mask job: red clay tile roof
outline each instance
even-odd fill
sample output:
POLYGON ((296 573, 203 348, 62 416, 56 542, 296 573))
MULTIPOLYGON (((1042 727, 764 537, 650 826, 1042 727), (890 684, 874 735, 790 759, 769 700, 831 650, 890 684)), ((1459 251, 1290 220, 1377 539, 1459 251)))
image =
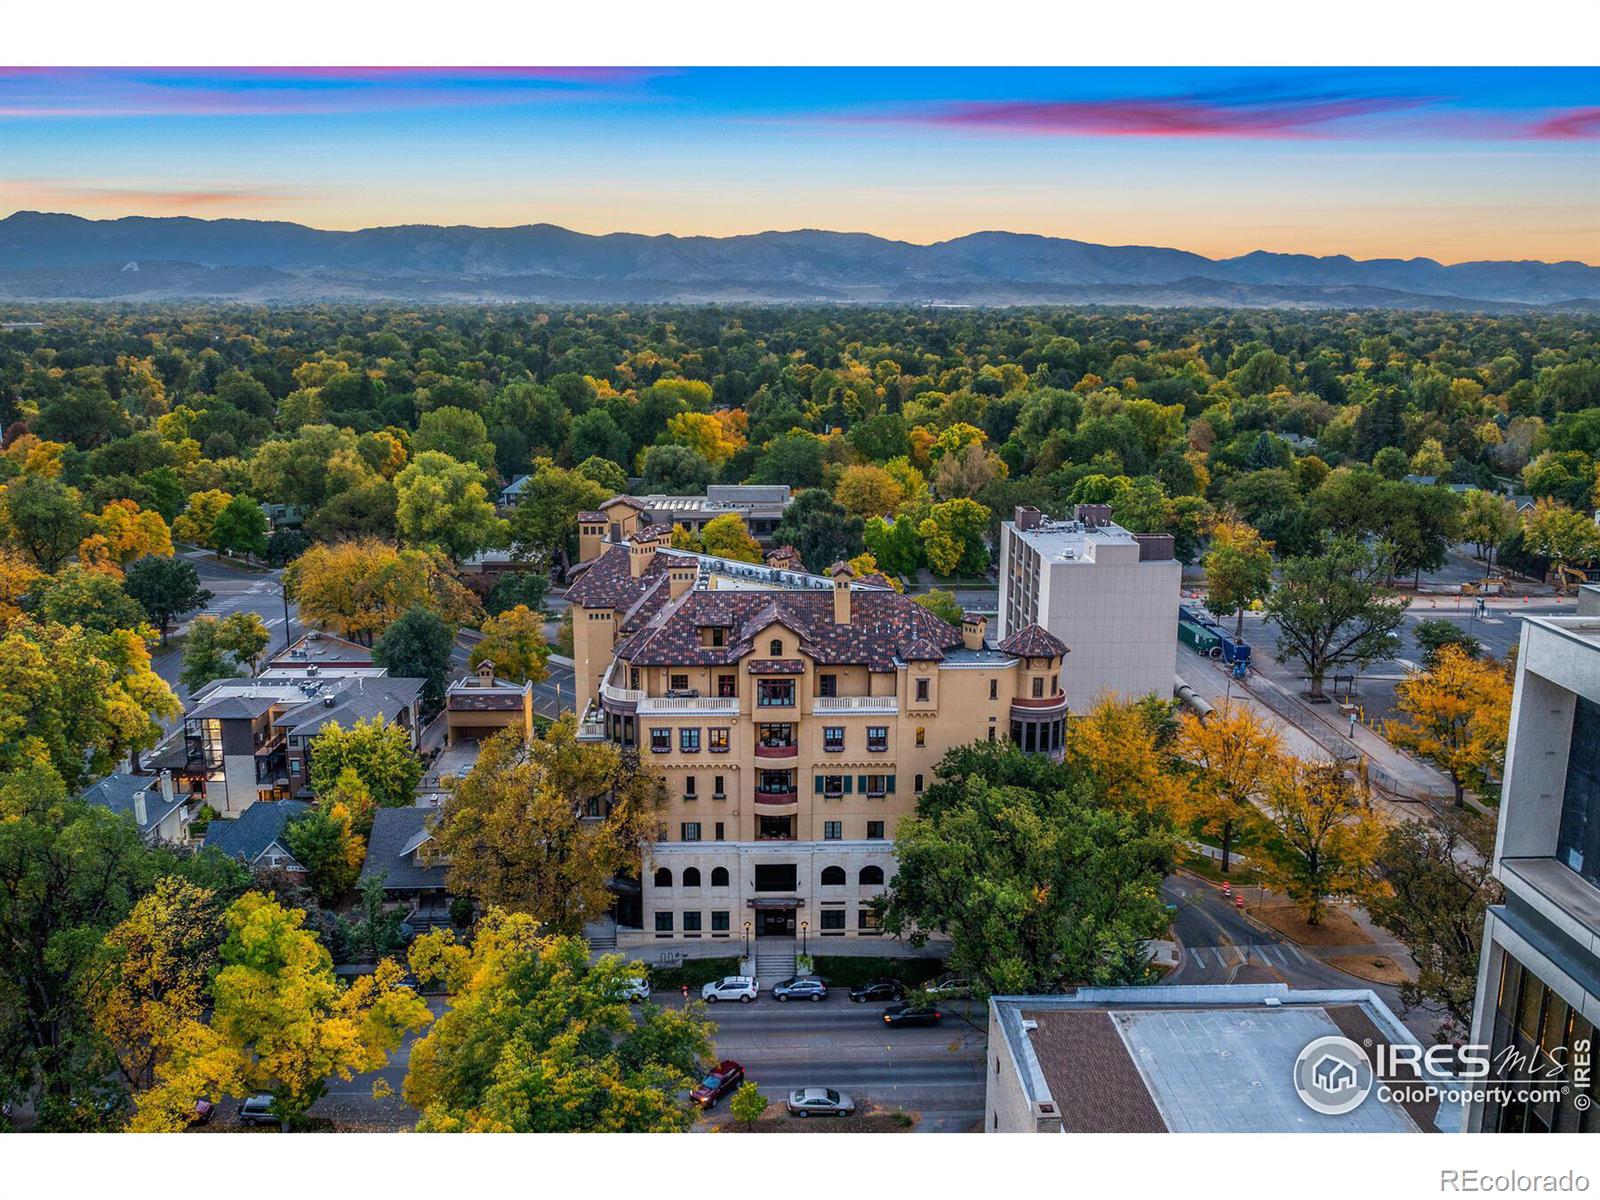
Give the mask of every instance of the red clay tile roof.
POLYGON ((630 496, 623 495, 619 495, 605 502, 602 508, 610 508, 619 505, 625 505, 639 511, 644 511, 644 506, 630 496))
POLYGON ((1032 624, 1009 636, 998 644, 998 650, 1020 657, 1060 657, 1070 652, 1064 643, 1037 624, 1032 624))
POLYGON ((904 661, 942 661, 945 656, 937 646, 925 638, 918 638, 908 645, 902 655, 904 661))
POLYGON ((572 603, 593 608, 611 608, 623 612, 616 656, 635 666, 716 665, 736 663, 754 652, 756 635, 776 622, 798 635, 801 652, 821 664, 866 665, 870 670, 889 672, 914 644, 940 651, 962 645, 960 632, 905 596, 889 591, 852 589, 850 624, 834 624, 831 589, 718 591, 691 589, 672 599, 666 573, 678 556, 660 549, 638 579, 629 576, 626 546, 604 550, 567 592, 572 603), (733 631, 724 647, 701 646, 699 629, 717 624, 733 631))
POLYGON ((604 513, 595 511, 577 513, 576 521, 581 522, 590 523, 605 522, 607 519, 604 513))
POLYGON ((753 674, 801 674, 804 670, 803 661, 798 659, 751 659, 748 664, 748 673, 753 674))

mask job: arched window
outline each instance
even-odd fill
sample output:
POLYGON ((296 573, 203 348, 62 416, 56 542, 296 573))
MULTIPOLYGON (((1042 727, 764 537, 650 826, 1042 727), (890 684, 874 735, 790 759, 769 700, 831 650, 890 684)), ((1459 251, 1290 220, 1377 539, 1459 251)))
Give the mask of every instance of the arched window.
POLYGON ((843 886, 846 882, 846 871, 840 866, 830 866, 823 869, 820 879, 822 886, 843 886))
POLYGON ((669 868, 661 867, 656 870, 654 874, 654 886, 658 888, 670 888, 673 883, 673 878, 672 873, 669 868))
POLYGON ((782 656, 783 650, 783 644, 781 639, 773 638, 770 643, 769 648, 770 655, 774 657, 782 656))
POLYGON ((711 887, 725 887, 729 886, 729 873, 727 869, 723 867, 716 867, 712 869, 711 878, 711 887))
POLYGON ((884 883, 884 873, 881 867, 874 865, 870 865, 861 869, 858 882, 862 885, 880 885, 884 883))
POLYGON ((682 878, 682 886, 686 888, 692 887, 698 889, 701 885, 701 878, 700 871, 696 868, 691 867, 684 870, 682 878))

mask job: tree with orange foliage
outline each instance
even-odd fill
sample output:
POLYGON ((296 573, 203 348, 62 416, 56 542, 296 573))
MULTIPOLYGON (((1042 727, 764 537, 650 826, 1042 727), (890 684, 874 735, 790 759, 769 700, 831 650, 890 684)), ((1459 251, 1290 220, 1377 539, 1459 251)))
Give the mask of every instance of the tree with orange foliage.
POLYGON ((1101 786, 1100 795, 1111 807, 1128 810, 1147 809, 1177 814, 1182 811, 1182 784, 1172 768, 1171 753, 1162 743, 1164 732, 1151 706, 1143 701, 1120 700, 1104 694, 1087 713, 1074 718, 1067 742, 1068 759, 1092 774, 1101 786))
POLYGON ((1212 834, 1220 840, 1222 874, 1230 873, 1232 846, 1239 833, 1261 822, 1255 803, 1273 774, 1282 768, 1282 744, 1276 732, 1244 705, 1224 704, 1204 719, 1187 711, 1181 716, 1174 751, 1195 768, 1187 798, 1186 815, 1202 834, 1212 834))
POLYGON ((1306 923, 1319 926, 1323 902, 1330 897, 1368 895, 1374 887, 1373 868, 1386 828, 1371 809, 1366 795, 1336 762, 1307 762, 1289 756, 1268 781, 1261 800, 1271 828, 1263 842, 1261 861, 1269 879, 1306 907, 1306 923))
POLYGON ((368 645, 413 605, 421 604, 454 624, 470 623, 482 613, 476 597, 455 578, 448 558, 441 551, 419 548, 400 550, 378 539, 360 539, 311 547, 284 570, 284 582, 291 598, 300 604, 302 619, 368 645))
POLYGON ((108 502, 98 516, 89 516, 96 530, 80 543, 79 558, 86 565, 121 573, 133 560, 144 557, 171 557, 174 549, 169 528, 158 512, 144 510, 133 500, 119 499, 108 502))

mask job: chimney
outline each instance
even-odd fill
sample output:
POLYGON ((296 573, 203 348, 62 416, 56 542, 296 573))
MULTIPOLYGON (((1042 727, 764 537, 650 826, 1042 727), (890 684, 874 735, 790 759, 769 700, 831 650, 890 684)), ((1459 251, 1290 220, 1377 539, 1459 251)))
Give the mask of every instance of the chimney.
POLYGON ((672 565, 669 572, 669 597, 675 598, 690 590, 695 580, 698 568, 695 560, 679 560, 672 565))
POLYGON ((145 829, 148 822, 148 810, 145 790, 141 789, 133 794, 133 809, 135 820, 141 831, 145 829))
POLYGON ((1092 528, 1097 528, 1111 523, 1112 515, 1111 506, 1104 504, 1079 504, 1075 511, 1075 519, 1092 528))
POLYGON ((159 779, 159 786, 165 804, 170 807, 175 800, 175 791, 173 774, 170 769, 165 769, 160 772, 159 779))
POLYGON ((629 541, 629 563, 630 577, 637 579, 641 577, 654 559, 657 543, 655 535, 649 532, 642 532, 629 541))
POLYGON ((484 687, 491 687, 494 683, 494 665, 492 660, 486 659, 479 663, 476 669, 476 678, 477 686, 484 687))
POLYGON ((851 621, 851 604, 850 585, 855 573, 847 562, 840 561, 834 564, 829 573, 833 579, 833 622, 837 625, 849 625, 851 621))
POLYGON ((975 651, 983 649, 987 623, 987 618, 980 614, 972 612, 964 612, 962 622, 963 645, 966 649, 975 651))
POLYGON ((1042 524, 1042 514, 1037 507, 1024 505, 1014 507, 1014 525, 1020 531, 1034 530, 1042 524))

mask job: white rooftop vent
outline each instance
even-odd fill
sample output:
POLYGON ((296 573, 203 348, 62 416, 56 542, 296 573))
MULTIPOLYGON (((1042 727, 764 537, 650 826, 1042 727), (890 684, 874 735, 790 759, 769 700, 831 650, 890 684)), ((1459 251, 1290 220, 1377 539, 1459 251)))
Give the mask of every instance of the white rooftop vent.
POLYGON ((1277 997, 1268 997, 1264 999, 1264 1005, 1268 1007, 1280 1007, 1282 1003, 1281 999, 1277 997))

